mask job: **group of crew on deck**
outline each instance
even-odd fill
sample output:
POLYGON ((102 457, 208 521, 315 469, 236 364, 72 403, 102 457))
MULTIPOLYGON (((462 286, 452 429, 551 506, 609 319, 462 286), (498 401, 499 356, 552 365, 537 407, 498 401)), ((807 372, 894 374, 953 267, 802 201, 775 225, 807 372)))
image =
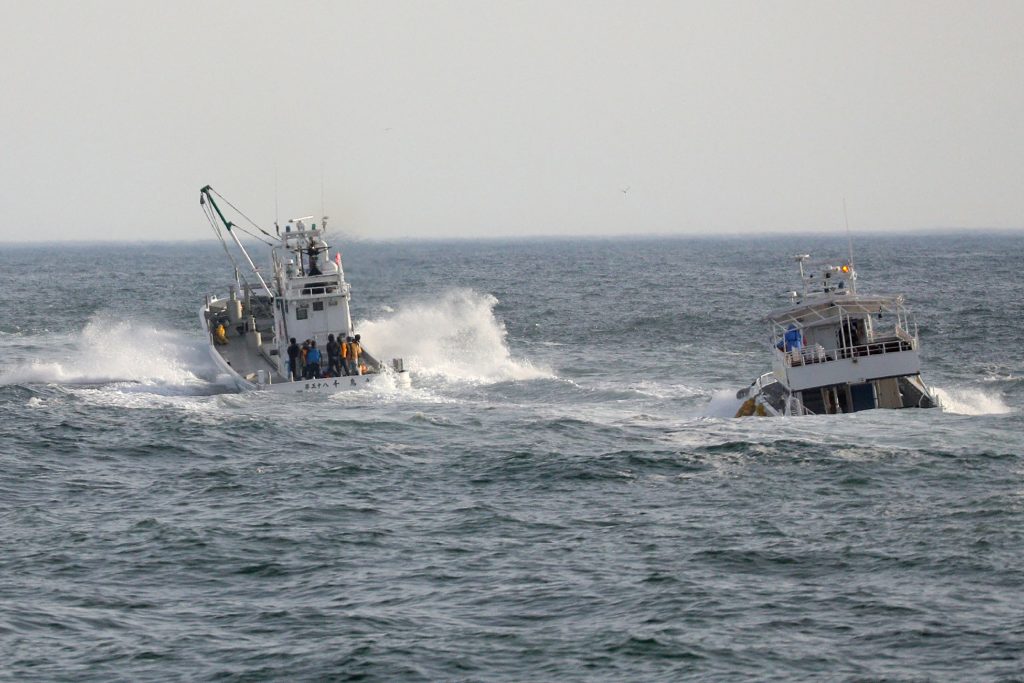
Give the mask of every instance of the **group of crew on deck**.
POLYGON ((300 345, 293 337, 287 350, 289 361, 289 380, 294 381, 365 374, 369 371, 362 358, 363 354, 359 335, 343 337, 339 334, 336 340, 335 334, 329 334, 327 343, 322 354, 315 340, 306 340, 300 345), (324 368, 325 355, 328 367, 324 368))

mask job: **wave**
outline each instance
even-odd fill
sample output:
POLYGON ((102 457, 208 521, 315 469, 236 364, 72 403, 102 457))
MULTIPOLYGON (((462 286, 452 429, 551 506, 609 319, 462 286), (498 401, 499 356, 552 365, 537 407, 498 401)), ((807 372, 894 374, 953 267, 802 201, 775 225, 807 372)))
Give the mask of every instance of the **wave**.
POLYGON ((1003 401, 1001 396, 978 389, 964 388, 943 389, 936 387, 931 387, 938 398, 943 411, 956 414, 969 415, 1004 414, 1014 412, 1012 408, 1003 401))
POLYGON ((79 335, 67 336, 54 335, 36 354, 39 358, 4 368, 0 373, 0 385, 50 384, 69 385, 124 383, 127 391, 133 385, 143 390, 161 388, 174 393, 190 393, 208 383, 203 378, 216 372, 212 362, 207 356, 202 343, 177 331, 161 329, 145 322, 119 319, 109 315, 98 314, 93 316, 79 335))
POLYGON ((734 418, 744 400, 737 398, 735 389, 729 389, 727 390, 716 390, 713 395, 710 401, 701 411, 701 417, 722 418, 734 418))
POLYGON ((407 369, 420 376, 432 376, 449 380, 483 383, 551 378, 553 372, 528 360, 513 358, 507 343, 507 332, 502 322, 495 317, 494 308, 499 302, 494 296, 467 289, 452 289, 428 301, 416 301, 396 306, 396 310, 385 317, 360 322, 357 327, 368 349, 380 359, 403 358, 407 369))
MULTIPOLYGON (((145 321, 128 320, 108 314, 95 314, 78 334, 35 337, 32 350, 24 353, 33 359, 0 365, 0 386, 40 384, 69 385, 104 385, 124 393, 138 392, 181 395, 219 393, 217 371, 202 342, 177 330, 163 329, 145 321)), ((419 376, 466 382, 489 383, 554 377, 550 371, 525 359, 513 359, 507 343, 507 330, 494 314, 497 298, 466 289, 446 291, 433 300, 414 302, 392 308, 381 307, 382 317, 361 322, 358 328, 368 349, 381 359, 404 358, 407 368, 419 376)))

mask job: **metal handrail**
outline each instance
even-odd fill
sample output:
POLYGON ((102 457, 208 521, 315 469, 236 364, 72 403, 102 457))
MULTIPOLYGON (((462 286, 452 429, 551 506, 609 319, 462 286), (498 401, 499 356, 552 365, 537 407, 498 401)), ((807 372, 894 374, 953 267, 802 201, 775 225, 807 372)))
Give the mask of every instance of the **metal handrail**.
POLYGON ((915 350, 915 339, 898 336, 894 338, 888 338, 854 346, 840 347, 830 351, 825 351, 823 358, 820 352, 808 354, 811 348, 804 348, 788 352, 784 352, 785 358, 784 362, 787 367, 797 367, 840 360, 905 352, 915 350))
POLYGON ((309 296, 320 296, 328 294, 337 293, 340 288, 337 286, 332 285, 332 286, 323 287, 303 288, 300 290, 299 294, 294 294, 294 292, 289 295, 289 299, 294 300, 309 296))
POLYGON ((898 353, 913 350, 913 344, 900 338, 890 338, 884 340, 872 342, 865 344, 855 346, 845 347, 837 349, 837 358, 863 357, 877 355, 885 355, 891 353, 898 353))

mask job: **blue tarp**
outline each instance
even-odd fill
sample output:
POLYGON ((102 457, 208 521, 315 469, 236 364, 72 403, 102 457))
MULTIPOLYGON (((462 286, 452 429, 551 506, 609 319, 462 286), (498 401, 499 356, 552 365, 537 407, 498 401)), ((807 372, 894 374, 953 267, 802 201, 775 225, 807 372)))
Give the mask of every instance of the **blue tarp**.
POLYGON ((794 349, 800 349, 802 346, 802 336, 800 331, 791 323, 784 335, 785 350, 790 351, 794 349))

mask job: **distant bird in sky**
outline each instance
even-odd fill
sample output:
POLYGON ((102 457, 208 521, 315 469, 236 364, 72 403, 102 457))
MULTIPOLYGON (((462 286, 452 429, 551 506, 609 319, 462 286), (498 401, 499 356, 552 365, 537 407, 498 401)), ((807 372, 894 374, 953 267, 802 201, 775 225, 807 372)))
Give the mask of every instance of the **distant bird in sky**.
POLYGON ((623 194, 625 198, 631 187, 627 185, 626 187, 620 190, 623 194))

